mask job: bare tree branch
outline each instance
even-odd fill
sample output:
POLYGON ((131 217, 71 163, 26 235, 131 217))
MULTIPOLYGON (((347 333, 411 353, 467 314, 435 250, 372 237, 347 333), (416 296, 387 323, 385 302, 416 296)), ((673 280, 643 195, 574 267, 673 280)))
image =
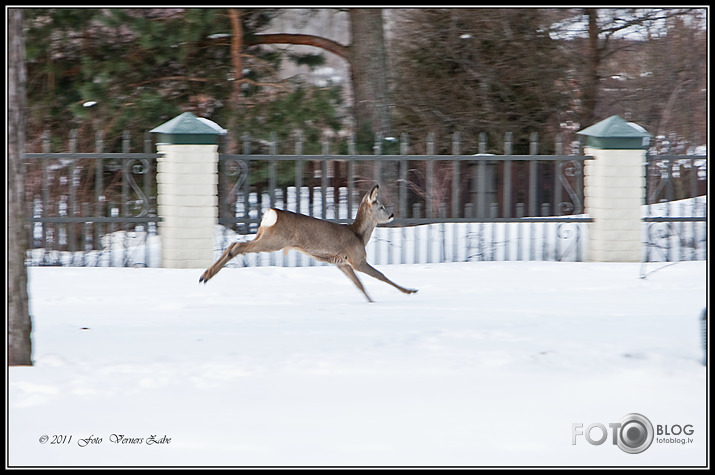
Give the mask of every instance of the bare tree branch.
POLYGON ((349 55, 350 47, 320 36, 301 34, 259 34, 247 38, 246 45, 273 44, 282 44, 305 45, 320 48, 337 55, 345 59, 349 60, 349 55))

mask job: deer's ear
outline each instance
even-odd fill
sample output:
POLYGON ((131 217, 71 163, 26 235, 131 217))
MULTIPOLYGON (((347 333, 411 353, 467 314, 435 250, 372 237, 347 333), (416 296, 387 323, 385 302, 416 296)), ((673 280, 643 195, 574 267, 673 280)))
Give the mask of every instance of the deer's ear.
POLYGON ((375 185, 369 193, 368 197, 369 197, 370 202, 376 202, 378 198, 379 189, 379 185, 375 185))

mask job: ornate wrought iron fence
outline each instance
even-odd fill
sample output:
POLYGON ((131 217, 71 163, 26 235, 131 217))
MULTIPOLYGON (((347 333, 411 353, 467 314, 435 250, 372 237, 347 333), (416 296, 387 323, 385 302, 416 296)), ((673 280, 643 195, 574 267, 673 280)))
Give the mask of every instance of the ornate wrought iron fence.
POLYGON ((101 133, 97 136, 95 153, 77 153, 77 132, 71 133, 68 153, 50 153, 50 135, 46 132, 43 137, 43 153, 25 153, 25 162, 27 215, 31 223, 28 265, 113 266, 158 266, 158 250, 155 175, 157 154, 150 152, 153 146, 149 137, 145 136, 144 153, 129 153, 131 134, 124 132, 121 153, 104 153, 101 133))
MULTIPOLYGON (((556 143, 556 155, 539 155, 536 137, 532 135, 530 155, 512 155, 510 134, 506 134, 503 155, 487 155, 484 139, 477 155, 461 155, 459 139, 455 136, 451 155, 436 155, 430 137, 424 154, 409 154, 405 137, 398 141, 395 154, 383 154, 381 139, 376 142, 373 155, 358 155, 349 140, 344 154, 333 154, 326 140, 321 155, 304 155, 300 139, 295 142, 295 154, 276 154, 275 139, 261 144, 267 154, 253 154, 251 140, 243 140, 243 154, 219 154, 219 219, 222 226, 216 249, 220 253, 229 242, 255 232, 263 212, 273 206, 344 223, 352 221, 363 193, 378 181, 385 201, 392 204, 397 220, 377 229, 369 246, 376 263, 440 262, 474 260, 583 260, 589 217, 583 214, 583 162, 591 157, 561 154, 561 145, 556 143)), ((49 133, 43 136, 43 153, 26 153, 26 191, 31 247, 27 262, 31 265, 159 266, 156 202, 156 154, 148 134, 144 137, 144 153, 130 153, 130 134, 125 131, 121 153, 105 153, 100 135, 94 153, 78 153, 76 133, 69 138, 69 152, 51 153, 49 133)), ((706 258, 706 155, 649 155, 646 164, 646 200, 644 208, 645 261, 673 261, 706 258)), ((272 254, 235 260, 237 265, 313 265, 312 261, 299 255, 272 254)))
POLYGON ((644 241, 645 249, 644 262, 695 260, 706 259, 707 255, 707 155, 665 155, 649 154, 646 159, 646 200, 644 210, 644 241))
MULTIPOLYGON (((583 214, 583 161, 592 158, 579 155, 538 155, 537 136, 532 136, 531 155, 511 155, 511 137, 508 133, 504 143, 504 155, 485 154, 485 139, 480 145, 479 155, 464 155, 459 152, 459 139, 455 136, 452 155, 436 155, 430 137, 425 155, 408 154, 405 137, 400 141, 399 154, 382 155, 381 139, 376 141, 373 155, 356 155, 353 142, 349 142, 346 155, 331 154, 326 141, 321 155, 303 155, 301 141, 296 141, 294 155, 276 154, 276 143, 273 139, 266 143, 268 154, 253 154, 251 140, 244 137, 242 154, 220 154, 219 223, 235 233, 226 232, 216 251, 221 251, 239 235, 255 233, 261 216, 266 209, 274 206, 342 223, 352 222, 362 194, 375 183, 380 183, 383 199, 393 205, 396 218, 391 224, 377 229, 371 244, 373 256, 377 263, 435 262, 477 260, 582 260, 586 224, 592 220, 583 214)), ((275 253, 266 257, 249 256, 237 260, 237 265, 302 265, 306 262, 299 256, 285 256, 275 253)), ((561 143, 555 147, 560 154, 561 143)))

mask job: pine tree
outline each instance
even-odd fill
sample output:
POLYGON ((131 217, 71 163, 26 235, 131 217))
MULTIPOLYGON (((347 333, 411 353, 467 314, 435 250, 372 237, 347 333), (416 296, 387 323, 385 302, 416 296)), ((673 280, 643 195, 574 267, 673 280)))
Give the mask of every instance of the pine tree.
MULTIPOLYGON (((312 87, 278 80, 276 73, 284 59, 281 54, 250 45, 240 52, 242 63, 241 71, 235 71, 235 54, 231 49, 234 31, 229 10, 222 9, 33 9, 28 11, 28 55, 30 128, 33 137, 39 137, 39 131, 46 128, 53 130, 53 137, 67 137, 70 129, 78 129, 84 142, 79 146, 91 151, 93 144, 93 131, 101 130, 105 138, 105 147, 108 151, 120 148, 122 130, 130 129, 138 142, 142 133, 186 110, 208 117, 229 129, 236 139, 246 132, 267 135, 269 130, 255 130, 248 126, 268 122, 259 116, 274 101, 282 101, 292 94, 302 94, 312 87)), ((262 29, 280 12, 276 9, 246 9, 240 14, 242 35, 249 36, 262 29)), ((310 107, 302 112, 319 113, 320 117, 303 116, 301 123, 270 124, 285 127, 309 127, 314 119, 322 126, 326 125, 322 117, 337 117, 338 101, 331 101, 318 111, 310 107)), ((30 145, 39 148, 39 140, 35 139, 30 145)), ((328 126, 337 127, 333 120, 328 126)))

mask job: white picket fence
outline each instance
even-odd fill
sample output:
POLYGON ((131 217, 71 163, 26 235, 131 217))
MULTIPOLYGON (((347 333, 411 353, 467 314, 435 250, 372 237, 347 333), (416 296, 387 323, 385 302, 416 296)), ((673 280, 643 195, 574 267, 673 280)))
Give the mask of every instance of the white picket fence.
MULTIPOLYGON (((534 260, 539 261, 587 261, 588 223, 538 222, 529 222, 527 217, 520 223, 441 223, 404 227, 377 227, 367 248, 369 261, 375 265, 478 261, 534 260)), ((52 261, 67 265, 100 266, 123 266, 128 260, 133 267, 161 267, 161 244, 155 226, 138 225, 131 231, 118 231, 103 236, 103 250, 71 253, 67 251, 48 251, 52 261)), ((643 223, 644 248, 650 247, 648 261, 655 262, 706 259, 707 222, 686 222, 682 223, 643 223)), ((296 251, 278 252, 237 256, 228 266, 300 266, 323 265, 296 251)), ((684 216, 703 215, 707 205, 707 196, 701 196, 691 199, 642 206, 643 216, 684 216)), ((215 232, 215 256, 217 259, 230 242, 254 240, 255 234, 240 235, 217 224, 215 232)), ((331 201, 333 194, 329 189, 326 213, 328 219, 350 219, 347 214, 347 191, 341 190, 338 204, 331 201)), ((258 219, 269 206, 268 196, 262 196, 260 200, 254 193, 249 199, 251 217, 258 219)), ((44 249, 32 249, 30 256, 33 265, 41 265, 43 257, 47 257, 44 249)), ((277 194, 276 207, 295 211, 296 205, 291 199, 284 200, 277 194)), ((322 216, 321 199, 313 199, 312 216, 322 216)), ((307 188, 301 208, 304 213, 308 213, 307 188)), ((288 196, 296 196, 293 190, 288 196)))

